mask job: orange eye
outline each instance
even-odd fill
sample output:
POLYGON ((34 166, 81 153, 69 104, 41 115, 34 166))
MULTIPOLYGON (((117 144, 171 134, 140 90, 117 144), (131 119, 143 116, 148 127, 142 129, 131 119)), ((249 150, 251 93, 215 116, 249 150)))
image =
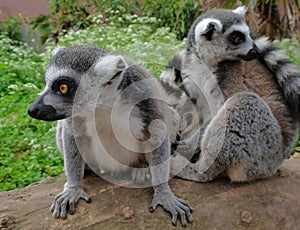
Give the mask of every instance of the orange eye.
POLYGON ((64 95, 67 94, 69 89, 68 90, 68 85, 66 84, 61 84, 59 87, 60 92, 64 95))
POLYGON ((240 37, 238 36, 237 35, 234 39, 234 43, 237 44, 239 44, 241 41, 240 37))
POLYGON ((235 31, 231 33, 229 39, 230 43, 236 46, 242 44, 244 41, 245 43, 246 38, 244 34, 238 31, 235 31))

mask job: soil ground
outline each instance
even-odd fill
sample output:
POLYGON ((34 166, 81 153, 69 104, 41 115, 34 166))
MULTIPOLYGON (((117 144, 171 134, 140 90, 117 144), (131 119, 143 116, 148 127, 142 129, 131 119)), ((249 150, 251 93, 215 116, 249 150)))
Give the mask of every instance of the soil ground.
MULTIPOLYGON (((0 193, 0 229, 105 229, 182 229, 179 222, 176 228, 172 226, 170 214, 159 207, 153 213, 149 213, 148 206, 152 199, 153 192, 152 188, 143 188, 139 189, 120 187, 93 175, 85 177, 83 187, 92 196, 92 203, 87 203, 82 200, 78 203, 75 215, 68 215, 66 220, 54 219, 49 209, 56 194, 63 190, 63 185, 66 179, 64 174, 57 178, 48 178, 38 183, 33 184, 23 189, 16 190, 0 193)), ((243 184, 232 184, 226 179, 221 178, 209 183, 199 183, 186 181, 179 179, 171 179, 169 183, 174 193, 180 197, 187 200, 194 209, 193 216, 194 221, 185 229, 299 229, 300 223, 300 157, 296 156, 284 162, 277 174, 269 179, 243 184)))

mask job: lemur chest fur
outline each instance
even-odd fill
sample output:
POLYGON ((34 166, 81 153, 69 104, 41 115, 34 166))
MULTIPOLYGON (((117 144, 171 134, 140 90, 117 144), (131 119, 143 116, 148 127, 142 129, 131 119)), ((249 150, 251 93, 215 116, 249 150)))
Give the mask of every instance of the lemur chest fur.
POLYGON ((226 100, 234 94, 238 92, 248 91, 249 92, 253 92, 259 95, 265 102, 270 108, 273 114, 279 123, 282 129, 282 134, 294 134, 294 130, 296 126, 292 120, 291 115, 287 106, 284 98, 282 93, 279 89, 278 83, 274 80, 273 74, 257 60, 255 60, 244 62, 246 61, 240 61, 229 63, 223 63, 229 65, 228 70, 230 69, 230 74, 225 71, 222 73, 217 71, 218 76, 218 80, 224 96, 226 100))
POLYGON ((95 110, 85 114, 84 123, 85 134, 89 143, 82 145, 85 146, 83 157, 89 162, 93 162, 104 171, 120 171, 127 170, 130 165, 137 164, 141 156, 139 142, 143 137, 144 124, 137 109, 133 105, 124 103, 121 98, 115 97, 111 97, 111 95, 117 95, 112 93, 116 88, 113 82, 113 84, 106 87, 101 94, 95 107, 95 110))

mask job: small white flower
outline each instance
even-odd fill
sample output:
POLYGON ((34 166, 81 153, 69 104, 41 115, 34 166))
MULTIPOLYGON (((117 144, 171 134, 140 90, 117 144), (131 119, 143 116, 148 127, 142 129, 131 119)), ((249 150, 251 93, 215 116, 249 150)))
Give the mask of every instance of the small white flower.
POLYGON ((11 84, 13 85, 9 85, 8 88, 9 89, 19 90, 18 89, 20 88, 15 84, 11 84))
POLYGON ((49 132, 53 132, 56 131, 56 125, 55 127, 51 127, 49 130, 49 132))
POLYGON ((38 88, 35 84, 31 83, 28 83, 24 84, 25 87, 30 88, 38 89, 38 88))
POLYGON ((40 148, 40 144, 35 144, 31 147, 36 148, 40 148))

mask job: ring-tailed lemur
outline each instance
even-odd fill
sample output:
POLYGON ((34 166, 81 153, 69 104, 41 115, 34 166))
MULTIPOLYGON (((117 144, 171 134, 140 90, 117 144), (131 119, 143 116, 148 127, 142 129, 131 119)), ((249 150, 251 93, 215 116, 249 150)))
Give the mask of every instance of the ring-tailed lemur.
POLYGON ((105 171, 122 172, 132 167, 137 167, 148 163, 151 176, 151 184, 154 189, 154 197, 149 207, 152 213, 157 205, 161 205, 172 214, 172 223, 175 225, 179 215, 183 226, 192 221, 191 209, 187 202, 175 196, 168 186, 169 172, 170 141, 175 138, 177 121, 176 113, 164 102, 165 95, 158 81, 150 75, 146 69, 129 59, 122 56, 115 55, 96 47, 83 45, 79 46, 63 47, 55 50, 50 64, 45 73, 46 87, 34 104, 27 110, 30 116, 37 119, 49 121, 59 120, 57 127, 57 140, 58 148, 63 152, 65 169, 67 180, 63 191, 56 196, 51 210, 56 218, 65 218, 67 214, 67 206, 71 215, 75 212, 75 205, 80 198, 90 202, 90 197, 82 188, 81 184, 83 176, 85 163, 96 171, 100 169, 105 171))
MULTIPOLYGON (((209 181, 226 172, 231 181, 238 182, 250 181, 270 177, 275 173, 282 161, 288 157, 298 137, 300 114, 300 76, 297 66, 291 62, 284 52, 276 48, 265 38, 251 39, 249 28, 243 18, 246 11, 245 7, 240 7, 233 11, 221 9, 212 10, 199 17, 193 24, 190 30, 186 48, 173 58, 166 69, 160 77, 164 83, 170 82, 183 88, 188 98, 193 101, 202 120, 201 139, 197 142, 201 151, 200 156, 194 164, 177 152, 171 160, 171 173, 185 179, 203 182, 209 181), (176 67, 181 69, 174 71, 176 67), (179 170, 185 166, 184 170, 179 170)), ((176 105, 179 110, 181 105, 176 105)))

